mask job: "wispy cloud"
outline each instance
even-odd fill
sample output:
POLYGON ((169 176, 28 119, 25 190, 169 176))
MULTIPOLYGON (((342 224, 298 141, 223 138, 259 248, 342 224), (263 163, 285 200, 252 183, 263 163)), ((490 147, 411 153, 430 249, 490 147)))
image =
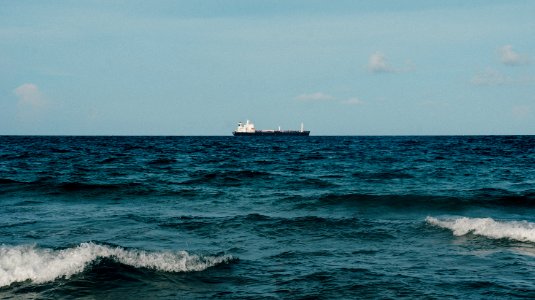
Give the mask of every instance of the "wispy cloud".
POLYGON ((513 106, 511 111, 514 118, 517 119, 523 119, 528 118, 531 114, 531 109, 529 106, 525 105, 515 105, 517 106, 513 106))
POLYGON ((488 68, 485 70, 480 72, 473 76, 472 80, 471 78, 471 83, 475 85, 502 85, 510 82, 510 78, 495 70, 490 68, 488 68))
POLYGON ((512 45, 507 45, 500 47, 498 53, 499 51, 500 58, 502 63, 506 65, 513 66, 524 65, 529 63, 529 58, 525 55, 520 54, 513 50, 513 49, 512 45))
POLYGON ((340 102, 341 104, 352 105, 360 105, 364 104, 364 101, 356 97, 354 97, 346 100, 344 100, 340 102))
POLYGON ((336 99, 332 96, 331 95, 320 92, 315 92, 317 93, 303 94, 302 94, 296 97, 295 99, 299 101, 327 101, 336 99))
POLYGON ((376 73, 395 73, 408 72, 413 70, 413 63, 409 60, 406 61, 404 66, 398 66, 394 67, 393 65, 389 63, 388 58, 382 53, 377 51, 371 54, 368 59, 368 63, 367 68, 369 72, 376 73))
POLYGON ((368 70, 374 73, 394 72, 394 70, 389 64, 386 57, 381 53, 380 52, 376 52, 372 54, 371 54, 368 61, 368 70))
POLYGON ((333 103, 337 103, 345 105, 361 105, 366 103, 357 97, 353 97, 343 100, 339 100, 335 97, 331 95, 320 92, 315 92, 317 93, 302 94, 294 98, 296 99, 296 100, 304 102, 322 102, 327 101, 333 103))
POLYGON ((471 81, 472 85, 487 86, 508 85, 511 84, 530 85, 535 84, 535 77, 531 76, 518 76, 514 77, 508 76, 496 70, 491 68, 487 68, 487 69, 478 73, 472 77, 471 81))
POLYGON ((47 103, 43 95, 39 89, 36 84, 30 83, 25 83, 14 89, 13 93, 18 97, 18 102, 19 106, 28 107, 32 109, 38 109, 44 107, 47 103))

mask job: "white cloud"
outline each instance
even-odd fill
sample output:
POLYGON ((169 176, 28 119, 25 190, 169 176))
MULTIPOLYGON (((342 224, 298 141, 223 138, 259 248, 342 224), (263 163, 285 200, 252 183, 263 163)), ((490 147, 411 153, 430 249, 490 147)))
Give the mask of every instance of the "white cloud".
POLYGON ((370 72, 377 73, 392 73, 409 72, 414 69, 412 61, 408 60, 406 61, 404 66, 396 67, 392 66, 388 61, 386 56, 380 52, 375 52, 371 54, 368 60, 368 65, 367 67, 370 72))
POLYGON ((354 97, 349 99, 340 102, 340 103, 348 105, 361 105, 365 102, 356 97, 354 97))
POLYGON ((501 61, 503 64, 513 66, 520 65, 524 65, 529 63, 529 60, 527 56, 523 55, 520 54, 513 50, 512 45, 505 45, 499 49, 499 53, 501 61))
POLYGON ((321 92, 315 92, 317 93, 306 94, 302 94, 296 97, 296 100, 303 101, 325 101, 332 100, 336 99, 332 96, 321 92))
POLYGON ((43 96, 37 85, 30 83, 25 83, 16 88, 13 92, 18 98, 18 103, 20 106, 27 107, 34 109, 38 109, 43 107, 46 105, 46 101, 43 96))
POLYGON ((368 70, 375 73, 392 72, 395 70, 388 64, 387 58, 380 52, 376 52, 372 54, 371 54, 369 58, 368 65, 368 70))
POLYGON ((489 68, 487 68, 487 69, 483 71, 478 73, 472 78, 471 83, 475 85, 502 85, 510 82, 512 80, 511 79, 499 72, 493 69, 489 68))

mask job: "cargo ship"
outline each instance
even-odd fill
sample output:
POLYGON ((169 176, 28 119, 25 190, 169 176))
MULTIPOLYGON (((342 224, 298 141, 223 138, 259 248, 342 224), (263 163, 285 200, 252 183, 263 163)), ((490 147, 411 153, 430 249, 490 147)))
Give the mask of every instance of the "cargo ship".
POLYGON ((239 122, 236 130, 231 133, 235 136, 309 136, 310 132, 305 130, 302 122, 300 130, 281 130, 280 126, 277 130, 256 130, 254 124, 247 119, 246 123, 239 122))

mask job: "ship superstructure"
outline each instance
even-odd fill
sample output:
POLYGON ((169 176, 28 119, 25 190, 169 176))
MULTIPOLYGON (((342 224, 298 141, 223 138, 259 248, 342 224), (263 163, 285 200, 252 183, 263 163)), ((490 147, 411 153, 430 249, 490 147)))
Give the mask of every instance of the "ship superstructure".
POLYGON ((310 132, 303 129, 305 124, 301 123, 301 130, 281 130, 280 126, 277 130, 257 130, 252 122, 248 120, 244 123, 239 121, 237 128, 233 133, 234 136, 309 136, 310 132))

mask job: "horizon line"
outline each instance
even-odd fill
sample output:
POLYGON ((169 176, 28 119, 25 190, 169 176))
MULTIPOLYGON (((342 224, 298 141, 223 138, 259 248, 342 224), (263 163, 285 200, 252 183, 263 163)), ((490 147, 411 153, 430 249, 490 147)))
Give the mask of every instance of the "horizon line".
MULTIPOLYGON (((232 135, 204 135, 200 134, 186 135, 150 134, 0 134, 0 137, 231 137, 236 138, 232 135)), ((468 136, 466 137, 475 136, 535 136, 535 132, 534 134, 358 134, 354 135, 344 134, 338 135, 334 134, 320 135, 312 135, 305 137, 298 137, 296 138, 318 137, 447 137, 468 136)), ((294 138, 296 137, 289 137, 281 136, 284 138, 294 138)), ((260 138, 266 138, 264 136, 260 138)), ((235 137, 239 139, 240 137, 235 137)))

